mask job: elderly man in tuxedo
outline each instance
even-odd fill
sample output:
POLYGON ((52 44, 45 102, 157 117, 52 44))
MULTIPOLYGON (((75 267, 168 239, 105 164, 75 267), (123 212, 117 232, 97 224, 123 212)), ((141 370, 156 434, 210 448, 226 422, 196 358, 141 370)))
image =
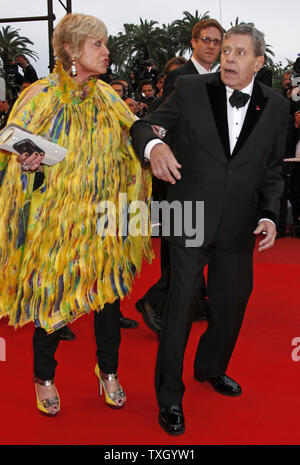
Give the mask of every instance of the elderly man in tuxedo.
POLYGON ((174 91, 158 109, 132 126, 131 133, 135 150, 142 160, 149 158, 154 175, 168 182, 167 200, 181 203, 183 211, 187 201, 192 207, 192 218, 197 217, 197 204, 204 201, 204 236, 202 242, 192 239, 184 227, 178 236, 178 223, 174 231, 170 231, 169 244, 171 264, 171 284, 163 314, 164 318, 157 357, 155 383, 159 407, 159 423, 166 432, 172 435, 183 434, 185 427, 182 400, 185 389, 182 378, 184 353, 191 326, 190 304, 203 267, 208 263, 208 293, 210 301, 210 317, 207 329, 200 339, 194 361, 194 376, 197 381, 209 382, 219 394, 235 396, 242 394, 241 386, 226 374, 227 369, 241 326, 247 303, 252 290, 252 260, 256 237, 259 237, 258 246, 260 252, 273 246, 276 235, 276 225, 283 185, 280 171, 287 129, 289 105, 281 96, 253 78, 264 63, 265 44, 263 34, 253 27, 241 24, 227 31, 222 45, 220 73, 179 77, 174 91), (172 150, 154 135, 151 125, 162 126, 173 134, 172 150))

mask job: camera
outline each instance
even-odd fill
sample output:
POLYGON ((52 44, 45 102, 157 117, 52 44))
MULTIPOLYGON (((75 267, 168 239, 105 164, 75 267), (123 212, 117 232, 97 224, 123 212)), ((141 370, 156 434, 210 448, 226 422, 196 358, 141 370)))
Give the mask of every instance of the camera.
POLYGON ((140 54, 138 58, 134 60, 133 65, 131 69, 131 71, 134 75, 137 82, 138 83, 143 80, 146 79, 147 75, 147 63, 143 58, 143 54, 140 54))
POLYGON ((158 72, 152 59, 146 60, 144 59, 144 55, 143 53, 139 53, 138 58, 134 59, 133 65, 130 70, 134 75, 137 84, 146 79, 152 79, 155 83, 158 75, 158 72))

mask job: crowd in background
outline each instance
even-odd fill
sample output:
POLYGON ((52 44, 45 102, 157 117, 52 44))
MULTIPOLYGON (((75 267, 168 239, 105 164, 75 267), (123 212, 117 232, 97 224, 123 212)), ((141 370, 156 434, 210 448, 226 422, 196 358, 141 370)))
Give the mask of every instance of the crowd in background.
POLYGON ((175 57, 168 61, 165 65, 163 72, 159 72, 155 61, 151 59, 147 60, 143 60, 143 55, 139 53, 139 57, 135 61, 130 73, 129 79, 122 79, 109 73, 101 78, 110 84, 114 89, 127 104, 133 113, 140 118, 146 115, 149 110, 153 110, 159 103, 159 99, 163 93, 163 88, 165 79, 168 73, 177 67, 186 63, 187 59, 181 56, 175 57))

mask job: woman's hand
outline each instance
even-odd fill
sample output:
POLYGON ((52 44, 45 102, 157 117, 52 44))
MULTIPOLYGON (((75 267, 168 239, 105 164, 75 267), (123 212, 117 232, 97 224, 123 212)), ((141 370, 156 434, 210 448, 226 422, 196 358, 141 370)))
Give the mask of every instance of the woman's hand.
POLYGON ((17 161, 21 164, 22 170, 27 171, 34 171, 41 168, 40 167, 40 166, 46 154, 42 153, 35 152, 30 155, 28 153, 24 153, 20 154, 17 158, 17 161))

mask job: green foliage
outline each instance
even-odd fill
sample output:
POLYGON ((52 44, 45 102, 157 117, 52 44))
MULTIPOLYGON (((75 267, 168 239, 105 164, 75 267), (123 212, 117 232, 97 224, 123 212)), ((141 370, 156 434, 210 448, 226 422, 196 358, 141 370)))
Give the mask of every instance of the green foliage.
POLYGON ((193 28, 196 23, 203 19, 209 18, 208 11, 203 14, 199 14, 197 9, 194 15, 186 11, 183 12, 183 19, 179 19, 172 22, 170 27, 172 31, 175 35, 177 39, 177 43, 179 55, 183 55, 187 51, 192 51, 191 42, 191 32, 193 28))
POLYGON ((231 27, 233 27, 237 26, 241 24, 246 24, 250 26, 254 26, 254 23, 250 22, 239 21, 239 19, 237 16, 234 23, 232 22, 230 23, 231 27))
POLYGON ((134 59, 137 58, 139 53, 143 53, 145 59, 153 59, 156 63, 160 71, 162 71, 167 61, 175 56, 181 55, 190 49, 191 31, 194 25, 200 20, 209 17, 207 12, 200 14, 197 9, 194 15, 186 11, 183 12, 183 18, 179 20, 174 21, 170 24, 164 24, 159 28, 157 21, 140 19, 140 23, 137 25, 130 23, 124 24, 124 32, 120 32, 115 36, 109 36, 108 46, 115 68, 115 73, 119 76, 123 76, 128 73, 134 59))
MULTIPOLYGON (((35 61, 38 56, 37 53, 30 49, 29 46, 34 44, 31 40, 25 37, 19 35, 19 29, 14 29, 10 26, 5 26, 0 31, 0 57, 1 61, 0 72, 0 76, 7 79, 7 65, 12 62, 13 62, 15 57, 19 54, 21 54, 27 57, 33 58, 35 61)), ((15 93, 10 86, 7 90, 7 100, 13 101, 15 97, 15 93)))
POLYGON ((22 54, 35 60, 38 56, 36 52, 27 47, 34 44, 30 39, 19 35, 19 29, 14 29, 10 26, 5 26, 0 31, 0 56, 3 65, 10 62, 14 60, 15 56, 19 54, 22 54))
POLYGON ((268 65, 268 68, 272 71, 273 79, 273 88, 275 89, 282 90, 282 83, 283 75, 286 70, 288 70, 292 69, 293 65, 293 61, 286 58, 287 63, 284 67, 281 61, 277 63, 273 63, 268 65))

